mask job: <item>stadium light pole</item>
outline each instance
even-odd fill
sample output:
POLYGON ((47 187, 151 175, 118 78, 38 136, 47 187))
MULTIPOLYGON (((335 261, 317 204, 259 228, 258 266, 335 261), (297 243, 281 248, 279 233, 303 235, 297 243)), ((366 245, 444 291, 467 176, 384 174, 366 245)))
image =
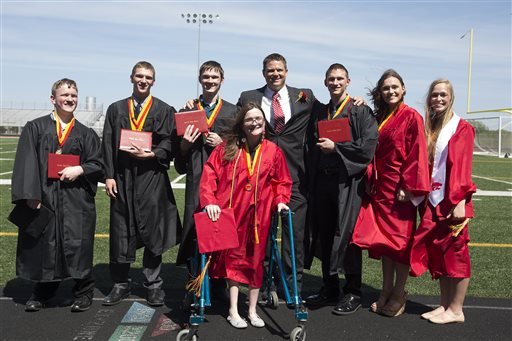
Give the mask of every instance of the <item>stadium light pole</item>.
MULTIPOLYGON (((221 17, 217 14, 203 13, 182 13, 181 16, 188 24, 197 24, 198 26, 197 54, 197 70, 199 70, 200 64, 200 54, 201 32, 201 24, 213 24, 214 20, 217 20, 221 17)), ((197 83, 196 94, 199 97, 199 83, 197 83)))
POLYGON ((467 114, 471 113, 470 112, 470 101, 471 85, 472 65, 472 60, 473 40, 473 28, 470 29, 470 30, 463 35, 460 39, 463 39, 469 32, 470 36, 469 55, 468 76, 467 97, 467 114))

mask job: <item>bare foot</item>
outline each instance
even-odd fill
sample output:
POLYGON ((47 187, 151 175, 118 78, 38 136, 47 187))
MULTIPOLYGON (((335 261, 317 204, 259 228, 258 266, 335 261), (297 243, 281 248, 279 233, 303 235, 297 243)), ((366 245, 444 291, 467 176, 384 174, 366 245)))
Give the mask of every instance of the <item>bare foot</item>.
POLYGON ((437 307, 437 308, 425 313, 421 315, 421 318, 424 319, 428 320, 433 317, 442 313, 445 312, 445 308, 442 306, 437 307))
POLYGON ((464 323, 465 320, 464 315, 462 312, 458 314, 453 313, 452 311, 446 310, 446 311, 442 313, 432 317, 428 320, 432 323, 437 324, 461 323, 464 323))

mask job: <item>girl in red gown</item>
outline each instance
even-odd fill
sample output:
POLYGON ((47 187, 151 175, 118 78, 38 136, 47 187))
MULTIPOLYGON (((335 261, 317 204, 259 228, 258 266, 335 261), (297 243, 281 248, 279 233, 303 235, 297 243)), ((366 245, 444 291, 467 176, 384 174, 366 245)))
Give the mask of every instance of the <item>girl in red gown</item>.
POLYGON ((291 195, 292 182, 284 154, 278 146, 264 138, 266 123, 262 109, 258 104, 248 103, 242 107, 237 115, 232 131, 225 142, 218 146, 212 153, 204 167, 200 183, 200 207, 205 208, 209 217, 214 221, 218 219, 221 209, 232 206, 238 230, 239 247, 214 253, 210 264, 209 273, 213 278, 227 278, 229 287, 230 303, 228 320, 234 328, 246 328, 248 323, 238 313, 238 296, 240 283, 247 284, 249 288, 249 302, 248 317, 251 324, 256 327, 263 327, 265 322, 256 314, 256 306, 263 275, 263 264, 272 215, 274 211, 288 210, 287 204, 291 195))
POLYGON ((371 192, 363 202, 352 238, 353 243, 369 251, 369 257, 382 260, 383 284, 379 299, 370 306, 371 311, 392 317, 402 314, 405 309, 406 295, 405 286, 409 271, 409 254, 416 223, 417 207, 429 190, 429 174, 423 120, 418 112, 404 104, 405 86, 401 77, 395 70, 386 70, 371 93, 379 126, 379 139, 374 159, 367 172, 371 185, 371 192))
POLYGON ((423 318, 437 324, 456 323, 464 323, 463 303, 469 283, 470 271, 470 262, 468 246, 469 238, 467 223, 474 215, 471 198, 476 189, 471 177, 474 136, 474 130, 472 126, 453 113, 454 92, 451 83, 443 78, 431 83, 426 100, 426 132, 431 173, 431 192, 426 203, 422 208, 422 220, 415 236, 411 253, 411 275, 418 276, 429 269, 433 279, 439 279, 441 295, 440 306, 433 310, 422 315, 423 318))

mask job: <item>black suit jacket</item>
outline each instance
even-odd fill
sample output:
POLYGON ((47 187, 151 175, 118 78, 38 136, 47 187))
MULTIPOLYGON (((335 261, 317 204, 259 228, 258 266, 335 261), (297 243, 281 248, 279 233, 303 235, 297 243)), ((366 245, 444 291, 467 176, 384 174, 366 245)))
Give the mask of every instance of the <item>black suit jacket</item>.
MULTIPOLYGON (((269 134, 268 139, 278 145, 283 151, 285 155, 294 185, 303 185, 305 182, 305 166, 304 157, 305 135, 315 99, 313 92, 309 89, 300 89, 288 86, 287 87, 290 99, 291 117, 285 125, 282 131, 278 135, 274 130, 272 126, 267 122, 269 134)), ((261 88, 242 92, 236 106, 240 107, 249 102, 254 102, 261 105, 266 86, 261 88)))

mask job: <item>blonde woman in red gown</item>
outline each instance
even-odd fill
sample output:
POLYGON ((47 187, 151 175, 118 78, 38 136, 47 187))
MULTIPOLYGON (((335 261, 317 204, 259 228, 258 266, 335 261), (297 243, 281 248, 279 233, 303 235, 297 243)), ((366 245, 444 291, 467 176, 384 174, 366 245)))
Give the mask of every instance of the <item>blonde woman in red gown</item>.
POLYGON ((431 190, 426 205, 422 205, 422 220, 415 236, 411 256, 411 275, 418 276, 429 269, 433 279, 439 279, 441 296, 440 306, 429 312, 423 314, 421 317, 437 324, 456 323, 464 323, 463 304, 470 278, 470 260, 468 247, 469 237, 467 223, 474 215, 471 197, 477 188, 472 181, 472 159, 474 140, 474 130, 472 126, 452 112, 454 93, 452 84, 447 79, 438 79, 431 84, 426 99, 426 130, 429 161, 431 172, 431 190))
POLYGON ((370 310, 380 314, 392 317, 402 314, 405 309, 406 297, 405 286, 409 271, 409 255, 416 224, 417 206, 429 191, 429 174, 423 120, 419 113, 404 103, 405 87, 401 77, 395 70, 386 70, 371 93, 379 126, 379 139, 374 159, 367 172, 371 185, 371 192, 363 202, 352 238, 353 243, 369 251, 369 257, 382 260, 383 286, 378 300, 371 305, 370 310))
POLYGON ((214 150, 205 165, 200 182, 200 206, 206 210, 211 220, 217 220, 222 209, 229 207, 231 201, 238 230, 239 247, 219 252, 213 254, 208 274, 214 278, 227 278, 229 287, 230 303, 228 320, 234 328, 247 328, 247 323, 238 313, 239 284, 246 284, 249 288, 249 300, 248 319, 254 327, 264 327, 264 321, 256 314, 256 306, 263 275, 263 264, 272 214, 276 211, 287 210, 291 194, 292 182, 284 154, 278 146, 264 138, 266 125, 265 117, 259 104, 249 102, 241 108, 235 120, 232 135, 214 150))

